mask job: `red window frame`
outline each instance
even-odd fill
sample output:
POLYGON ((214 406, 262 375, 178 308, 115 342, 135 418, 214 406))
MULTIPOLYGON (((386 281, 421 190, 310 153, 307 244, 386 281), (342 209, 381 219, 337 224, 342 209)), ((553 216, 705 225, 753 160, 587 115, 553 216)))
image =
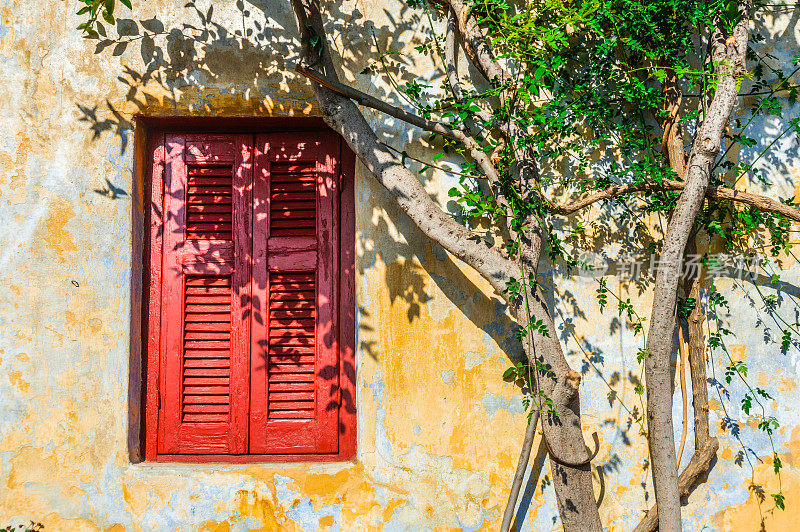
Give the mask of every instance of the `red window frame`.
MULTIPOLYGON (((182 119, 172 120, 157 119, 149 121, 140 120, 138 125, 146 126, 146 142, 144 147, 147 194, 144 199, 150 208, 146 210, 142 279, 145 293, 142 311, 145 379, 143 409, 143 453, 145 460, 171 462, 235 462, 340 461, 354 459, 356 450, 355 356, 354 182, 355 157, 344 142, 329 129, 315 119, 204 119, 182 119), (294 420, 284 423, 285 427, 272 425, 266 437, 252 438, 248 435, 233 434, 227 453, 184 454, 166 451, 163 442, 166 438, 162 399, 164 387, 161 348, 164 338, 161 320, 165 285, 162 270, 165 228, 170 222, 164 219, 169 210, 165 205, 164 181, 167 168, 166 140, 169 135, 199 135, 219 134, 245 142, 250 139, 252 161, 267 157, 267 153, 259 148, 265 138, 300 142, 304 139, 327 139, 325 147, 337 162, 338 196, 331 206, 335 209, 337 249, 331 250, 328 278, 332 279, 338 301, 333 318, 337 330, 333 348, 337 350, 336 417, 339 443, 327 452, 283 452, 277 443, 284 431, 289 441, 300 441, 304 433, 313 432, 313 426, 305 424, 306 430, 299 430, 294 420)), ((254 246, 251 285, 266 283, 265 279, 259 279, 258 248, 266 248, 266 239, 254 223, 248 246, 254 246)), ((244 413, 249 431, 263 423, 263 406, 251 395, 244 413)), ((247 386, 256 388, 265 377, 251 354, 247 386)), ((256 212, 265 203, 253 201, 247 216, 255 219, 256 212)), ((257 332, 246 331, 248 343, 257 344, 257 332)), ((258 197, 258 181, 254 180, 253 193, 258 197)), ((325 444, 314 449, 326 449, 325 444)))

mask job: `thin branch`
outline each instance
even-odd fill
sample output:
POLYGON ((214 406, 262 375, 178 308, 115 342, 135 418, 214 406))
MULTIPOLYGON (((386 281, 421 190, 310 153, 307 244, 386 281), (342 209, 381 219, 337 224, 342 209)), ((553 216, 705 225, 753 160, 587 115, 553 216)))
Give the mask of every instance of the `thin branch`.
POLYGON ((299 73, 315 82, 360 104, 377 110, 425 130, 436 133, 455 140, 462 140, 465 135, 443 124, 429 120, 392 105, 335 80, 327 78, 321 74, 302 65, 298 64, 294 69, 299 73))
POLYGON ((396 154, 407 159, 412 160, 421 164, 428 168, 433 168, 449 174, 467 177, 470 178, 475 179, 480 176, 472 174, 461 172, 446 168, 410 155, 408 153, 398 149, 384 142, 379 143, 384 146, 396 154))
POLYGON ((528 423, 525 434, 521 451, 507 503, 504 513, 501 528, 501 532, 508 532, 513 518, 517 502, 529 461, 533 442, 534 440, 539 419, 539 411, 534 409, 531 418, 528 423))
POLYGON ((448 10, 444 51, 445 67, 450 87, 455 98, 460 101, 462 95, 462 91, 458 77, 456 66, 457 65, 456 56, 456 33, 457 21, 455 12, 451 6, 448 10))
POLYGON ((464 37, 464 41, 468 44, 467 49, 474 60, 475 65, 487 80, 496 80, 500 82, 511 81, 511 76, 497 61, 493 52, 483 35, 473 15, 472 17, 470 6, 462 0, 446 0, 455 13, 458 23, 459 29, 464 37))
MULTIPOLYGON (((685 182, 664 179, 661 183, 653 182, 625 185, 616 185, 590 195, 568 205, 558 205, 546 199, 545 209, 556 214, 569 215, 599 201, 610 199, 627 194, 646 191, 681 191, 686 186, 685 182)), ((709 186, 705 195, 707 199, 717 201, 734 201, 752 206, 762 211, 782 215, 791 220, 800 222, 800 209, 767 197, 724 187, 709 186)))

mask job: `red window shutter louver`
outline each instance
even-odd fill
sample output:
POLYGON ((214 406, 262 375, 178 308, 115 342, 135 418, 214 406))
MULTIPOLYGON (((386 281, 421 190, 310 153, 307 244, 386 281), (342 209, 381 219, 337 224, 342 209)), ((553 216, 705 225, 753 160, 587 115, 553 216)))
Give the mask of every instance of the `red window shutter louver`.
POLYGON ((252 154, 249 136, 169 135, 165 139, 164 211, 162 273, 160 402, 158 452, 168 454, 238 454, 247 452, 248 409, 249 327, 250 243, 249 235, 252 173, 252 154))
POLYGON ((331 134, 266 134, 256 137, 255 148, 253 248, 254 259, 252 292, 253 296, 251 378, 251 403, 250 452, 282 454, 309 453, 335 453, 338 449, 339 373, 337 316, 338 308, 338 217, 339 181, 338 142, 331 134))
POLYGON ((326 460, 349 459, 355 451, 355 379, 354 358, 355 318, 353 245, 352 152, 343 153, 340 139, 331 132, 317 130, 291 133, 247 134, 160 134, 149 141, 148 151, 153 157, 150 232, 146 418, 146 457, 156 461, 243 461, 301 459, 326 460), (347 180, 342 182, 342 167, 348 167, 347 180), (339 198, 344 182, 346 199, 339 198))

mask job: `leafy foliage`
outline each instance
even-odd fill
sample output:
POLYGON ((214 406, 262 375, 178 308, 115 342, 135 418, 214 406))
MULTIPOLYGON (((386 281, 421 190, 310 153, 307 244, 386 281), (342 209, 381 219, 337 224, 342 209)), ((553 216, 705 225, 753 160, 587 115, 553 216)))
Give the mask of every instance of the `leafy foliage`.
MULTIPOLYGON (((498 171, 499 182, 489 184, 480 166, 461 143, 432 134, 427 140, 440 150, 428 161, 422 161, 421 174, 437 168, 458 176, 458 185, 447 193, 460 208, 459 219, 469 228, 491 226, 492 231, 476 232, 476 238, 496 238, 507 256, 520 262, 523 275, 506 283, 508 299, 528 308, 528 321, 514 330, 518 340, 532 346, 535 336, 550 337, 548 325, 530 314, 529 299, 538 292, 536 265, 525 264, 522 255, 525 226, 534 219, 543 227, 548 257, 567 272, 581 264, 578 257, 590 244, 587 234, 604 229, 601 222, 582 213, 570 216, 558 215, 555 199, 575 197, 621 185, 648 185, 645 193, 611 196, 604 200, 609 211, 624 217, 633 229, 622 244, 637 253, 659 253, 665 223, 680 197, 678 192, 658 188, 665 180, 682 181, 670 163, 665 140, 669 128, 678 128, 677 142, 688 148, 688 138, 702 122, 708 101, 715 94, 720 66, 709 57, 709 36, 719 26, 725 39, 742 16, 734 0, 521 0, 468 0, 471 11, 488 36, 509 76, 491 79, 487 85, 435 86, 420 79, 402 80, 383 51, 360 74, 382 76, 420 116, 472 134, 498 171), (449 170, 436 163, 443 158, 462 161, 458 170, 449 170), (522 153, 533 154, 538 168, 521 167, 522 153), (681 105, 671 108, 676 90, 682 96, 681 105)), ((709 274, 725 268, 711 257, 714 250, 731 251, 748 260, 751 276, 765 275, 773 287, 780 287, 782 281, 773 261, 791 252, 790 223, 785 217, 731 201, 706 201, 695 221, 694 241, 708 243, 700 267, 706 274, 702 298, 680 298, 675 314, 685 320, 695 309, 706 312, 714 326, 708 333, 709 352, 725 355, 725 397, 717 387, 722 405, 734 404, 772 444, 774 473, 780 475, 782 464, 771 439, 780 422, 767 414, 766 401, 775 401, 767 391, 749 384, 747 363, 731 356, 725 341, 737 336, 725 319, 731 308, 709 274), (742 385, 738 403, 731 400, 728 387, 742 385), (769 251, 768 261, 755 261, 761 248, 769 251)), ((748 55, 750 72, 739 80, 751 105, 734 119, 710 176, 712 185, 734 187, 741 179, 770 187, 768 178, 756 170, 756 163, 782 138, 800 133, 800 121, 793 119, 766 145, 751 125, 764 115, 782 119, 784 102, 796 103, 799 54, 792 71, 750 48, 748 55), (740 151, 758 152, 746 161, 737 159, 740 151)), ((642 374, 641 366, 649 353, 646 349, 644 321, 631 299, 619 297, 602 276, 594 293, 601 312, 616 307, 617 315, 643 343, 634 353, 641 370, 633 388, 642 408, 627 409, 645 432, 642 374)), ((550 412, 553 405, 537 384, 539 378, 551 375, 552 370, 537 360, 519 361, 503 373, 503 378, 523 388, 523 405, 550 412)), ((115 24, 115 0, 78 0, 84 21, 77 29, 98 42, 98 52, 113 43, 107 36, 104 24, 115 24)), ((800 334, 800 324, 787 321, 779 311, 782 300, 775 294, 765 295, 757 283, 753 283, 765 311, 781 325, 775 348, 786 354, 800 334)), ((407 0, 408 7, 425 12, 432 38, 415 47, 416 52, 442 62, 440 26, 435 23, 439 6, 424 0, 407 0)), ((739 438, 740 423, 725 412, 723 427, 739 438)), ((771 495, 776 509, 786 505, 781 491, 771 495)), ((397 152, 403 165, 411 158, 405 150, 397 152)), ((124 40, 113 49, 115 56, 124 52, 124 40)), ((766 38, 755 32, 751 41, 756 44, 766 38)), ((772 9, 765 1, 755 6, 762 10, 772 9)), ((155 34, 164 28, 146 28, 155 34)))

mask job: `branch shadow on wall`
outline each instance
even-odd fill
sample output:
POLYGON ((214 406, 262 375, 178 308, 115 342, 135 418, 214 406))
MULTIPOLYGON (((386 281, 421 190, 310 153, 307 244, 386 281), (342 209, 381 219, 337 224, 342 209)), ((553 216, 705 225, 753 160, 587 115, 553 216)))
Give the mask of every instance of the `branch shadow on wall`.
MULTIPOLYGON (((239 7, 244 29, 231 30, 216 22, 213 5, 203 10, 191 2, 185 7, 198 21, 171 28, 157 18, 145 20, 118 19, 116 29, 117 36, 97 41, 96 53, 118 56, 140 55, 142 68, 135 68, 138 59, 123 67, 118 79, 127 89, 124 103, 105 101, 105 109, 89 105, 79 105, 78 110, 95 140, 108 135, 116 136, 120 143, 120 152, 124 154, 129 147, 135 121, 129 118, 131 113, 145 117, 155 115, 212 115, 219 112, 206 94, 211 93, 218 98, 235 100, 243 95, 249 97, 248 112, 258 116, 276 113, 276 104, 267 100, 285 96, 287 101, 298 102, 298 93, 285 89, 285 81, 294 77, 287 72, 286 60, 295 57, 299 45, 294 38, 294 29, 267 25, 265 19, 273 17, 265 5, 258 5, 265 20, 261 22, 240 2, 239 7)), ((408 306, 407 318, 412 322, 419 317, 422 306, 431 299, 424 289, 425 276, 422 270, 398 259, 409 250, 402 250, 387 262, 386 280, 392 300, 404 300, 408 306)), ((95 193, 115 199, 129 194, 106 177, 104 183, 94 188, 95 193)), ((146 369, 141 364, 141 353, 131 357, 131 389, 141 386, 146 369)), ((144 404, 131 402, 131 431, 141 435, 144 404)), ((361 305, 359 327, 364 334, 371 331, 370 310, 361 305)), ((374 340, 365 340, 360 346, 367 355, 376 359, 379 355, 374 340)), ((344 397, 341 407, 353 411, 355 399, 344 397)), ((345 369, 342 377, 354 381, 355 371, 345 369)), ((382 36, 382 41, 396 40, 403 29, 398 28, 395 36, 382 36)), ((148 184, 133 183, 132 190, 148 190, 148 184)), ((163 212, 166 218, 186 216, 180 213, 163 212)), ((330 368, 321 368, 319 377, 325 379, 330 368)), ((161 205, 150 205, 156 212, 160 212, 161 205)), ((241 305, 254 305, 254 300, 246 300, 241 305)), ((360 24, 351 26, 365 31, 360 24)), ((294 20, 284 17, 293 26, 294 20)), ((141 282, 132 289, 141 289, 141 282)), ((310 98, 311 92, 306 88, 306 95, 310 98)), ((472 286, 464 292, 477 290, 472 286)))
MULTIPOLYGON (((133 125, 130 115, 211 115, 236 111, 236 100, 247 100, 246 113, 254 115, 287 114, 291 109, 281 108, 282 102, 307 102, 313 99, 309 87, 290 72, 290 63, 297 60, 299 49, 295 25, 288 3, 271 1, 237 2, 241 28, 219 22, 212 5, 200 7, 196 2, 186 3, 186 12, 194 21, 171 26, 157 18, 143 20, 119 19, 115 36, 97 42, 96 53, 136 58, 120 71, 118 80, 128 88, 123 103, 105 102, 105 109, 94 106, 77 106, 94 139, 111 134, 119 139, 121 153, 128 148, 133 125)), ((380 261, 386 266, 384 280, 391 303, 405 303, 407 321, 413 325, 433 297, 426 283, 431 282, 462 313, 497 343, 512 363, 522 359, 522 347, 514 335, 515 327, 502 301, 474 284, 450 255, 435 244, 428 244, 399 209, 386 207, 385 216, 377 216, 361 237, 363 251, 357 262, 360 275, 380 261), (386 219, 391 220, 407 243, 397 241, 386 219), (493 318, 487 321, 485 308, 492 309, 493 318), (412 260, 420 249, 426 254, 412 260)), ((419 26, 419 16, 413 11, 395 14, 384 11, 386 23, 372 29, 359 11, 343 13, 338 5, 331 5, 329 33, 346 77, 357 85, 366 86, 372 95, 402 107, 405 103, 400 94, 372 84, 371 74, 358 74, 371 66, 375 56, 373 30, 379 51, 388 51, 408 44, 407 32, 419 26)), ((587 244, 599 252, 622 234, 639 243, 647 239, 638 221, 627 218, 612 206, 598 212, 598 230, 587 244)), ((615 402, 614 387, 624 379, 638 385, 636 373, 626 370, 604 372, 603 347, 580 338, 581 373, 593 372, 609 384, 608 403, 615 402)), ((575 339, 572 330, 578 320, 587 321, 586 310, 574 293, 552 285, 560 309, 568 309, 561 317, 561 339, 565 345, 575 339)), ((381 347, 375 336, 381 324, 368 303, 357 307, 360 350, 374 360, 379 360, 381 347)), ((425 146, 409 148, 395 143, 410 140, 396 135, 401 124, 382 116, 378 133, 382 141, 422 158, 429 157, 432 151, 425 146)), ((615 429, 619 441, 626 447, 631 446, 630 421, 619 409, 598 424, 615 429)), ((416 81, 415 66, 407 56, 390 55, 401 83, 416 81)), ((94 191, 113 200, 128 194, 106 178, 94 191)), ((528 482, 516 521, 522 522, 537 481, 528 482)), ((770 156, 764 159, 778 173, 789 175, 786 159, 770 156)), ((367 186, 377 196, 368 200, 375 205, 391 205, 389 193, 367 186)), ((620 469, 620 456, 614 453, 600 469, 610 472, 620 469)), ((625 318, 613 320, 608 335, 622 334, 625 318)), ((640 296, 652 287, 640 278, 632 283, 640 296)), ((539 477, 545 461, 537 456, 531 479, 539 477)), ((796 297, 800 290, 788 284, 783 291, 796 297)), ((415 35, 410 44, 424 44, 424 36, 415 35)), ((343 377, 354 380, 354 369, 343 377)), ((142 384, 131 379, 132 387, 142 384)), ((763 286, 766 278, 755 281, 763 286)))

